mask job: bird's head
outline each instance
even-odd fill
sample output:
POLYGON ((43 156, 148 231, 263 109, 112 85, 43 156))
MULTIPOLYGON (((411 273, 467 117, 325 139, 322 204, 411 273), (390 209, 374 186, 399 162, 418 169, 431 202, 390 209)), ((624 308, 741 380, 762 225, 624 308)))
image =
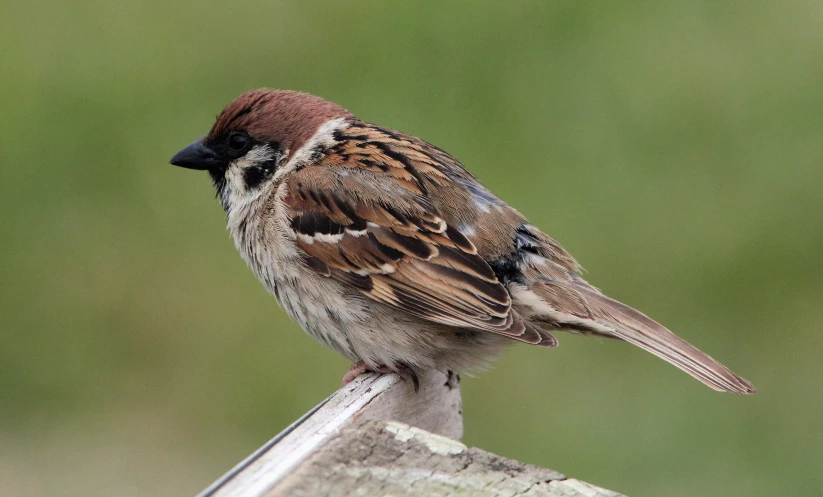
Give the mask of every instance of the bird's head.
POLYGON ((282 90, 258 89, 242 94, 224 108, 207 135, 197 140, 174 155, 169 163, 185 168, 208 171, 217 189, 218 196, 226 209, 238 202, 256 197, 270 184, 298 165, 311 161, 315 151, 331 138, 331 133, 320 133, 322 127, 352 116, 344 108, 315 96, 304 93, 282 90))

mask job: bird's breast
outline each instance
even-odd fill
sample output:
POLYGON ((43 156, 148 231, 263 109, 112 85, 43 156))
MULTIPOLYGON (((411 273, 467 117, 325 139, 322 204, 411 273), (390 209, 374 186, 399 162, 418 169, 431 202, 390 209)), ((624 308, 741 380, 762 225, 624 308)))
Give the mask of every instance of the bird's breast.
POLYGON ((350 358, 356 358, 347 337, 350 329, 370 320, 369 312, 360 295, 343 288, 340 283, 315 273, 305 266, 303 256, 296 245, 295 236, 285 204, 281 201, 284 189, 280 187, 270 199, 262 199, 243 212, 229 213, 228 226, 238 250, 255 275, 269 292, 275 296, 282 307, 303 329, 320 342, 350 358))

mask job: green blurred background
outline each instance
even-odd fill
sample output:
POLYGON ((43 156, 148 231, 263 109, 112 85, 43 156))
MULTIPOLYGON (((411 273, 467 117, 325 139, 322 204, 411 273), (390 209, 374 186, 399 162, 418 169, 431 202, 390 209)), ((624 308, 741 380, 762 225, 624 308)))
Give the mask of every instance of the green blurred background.
POLYGON ((488 373, 463 381, 466 443, 636 496, 823 495, 823 408, 821 326, 823 319, 823 10, 818 2, 361 2, 80 2, 4 2, 0 7, 0 224, 0 496, 75 495, 192 495, 337 388, 348 363, 313 341, 285 316, 237 256, 207 177, 167 165, 171 154, 206 132, 221 108, 242 91, 263 86, 308 91, 340 103, 360 117, 422 137, 453 153, 496 192, 565 245, 586 266, 591 283, 648 313, 754 382, 761 392, 752 398, 715 393, 672 367, 626 344, 563 335, 556 351, 516 346, 488 373))

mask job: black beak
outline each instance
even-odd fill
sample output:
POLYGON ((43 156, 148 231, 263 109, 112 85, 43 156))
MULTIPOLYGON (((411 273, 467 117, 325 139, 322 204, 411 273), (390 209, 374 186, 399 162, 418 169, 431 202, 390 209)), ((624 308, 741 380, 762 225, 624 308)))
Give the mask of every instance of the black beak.
POLYGON ((203 144, 204 137, 194 142, 181 150, 170 159, 170 164, 186 168, 198 170, 208 170, 220 165, 222 162, 214 151, 203 144))

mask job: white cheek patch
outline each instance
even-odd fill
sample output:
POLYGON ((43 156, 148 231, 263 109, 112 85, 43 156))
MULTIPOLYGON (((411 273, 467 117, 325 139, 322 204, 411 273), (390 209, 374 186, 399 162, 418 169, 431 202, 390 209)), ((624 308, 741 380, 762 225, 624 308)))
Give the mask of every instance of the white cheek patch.
POLYGON ((249 168, 270 161, 276 157, 276 152, 269 144, 261 144, 253 147, 243 156, 236 159, 230 163, 225 174, 226 184, 226 196, 229 206, 234 208, 249 203, 258 197, 262 190, 258 188, 251 192, 247 191, 244 176, 244 171, 249 168))
POLYGON ((241 190, 243 185, 243 173, 241 169, 233 165, 230 165, 225 174, 226 182, 230 192, 235 193, 239 190, 241 190))
POLYGON ((253 147, 243 156, 236 159, 229 164, 229 169, 243 169, 261 164, 274 158, 276 154, 275 150, 268 144, 261 144, 253 147))

